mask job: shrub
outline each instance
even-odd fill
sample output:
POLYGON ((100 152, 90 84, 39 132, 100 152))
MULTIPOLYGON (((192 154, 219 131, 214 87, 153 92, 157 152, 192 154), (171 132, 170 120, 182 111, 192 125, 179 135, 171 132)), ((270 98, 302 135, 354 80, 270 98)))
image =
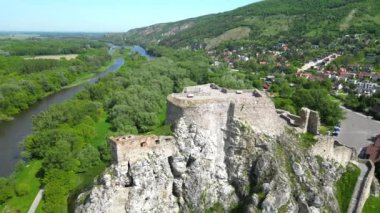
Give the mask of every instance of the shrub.
POLYGON ((24 183, 16 183, 15 188, 16 195, 20 197, 26 195, 30 193, 30 186, 28 184, 24 183))

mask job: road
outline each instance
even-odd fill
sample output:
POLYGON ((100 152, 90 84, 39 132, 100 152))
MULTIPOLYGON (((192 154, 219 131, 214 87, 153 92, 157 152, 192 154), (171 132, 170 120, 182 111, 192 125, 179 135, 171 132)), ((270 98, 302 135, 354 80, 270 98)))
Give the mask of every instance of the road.
POLYGON ((44 190, 45 189, 40 189, 33 202, 31 206, 28 211, 28 213, 35 213, 36 210, 43 196, 44 190))
POLYGON ((316 59, 316 61, 310 61, 303 65, 298 71, 305 71, 311 68, 311 67, 315 67, 316 66, 320 63, 324 61, 325 59, 329 59, 324 66, 326 66, 327 65, 340 56, 339 54, 334 53, 332 54, 331 54, 324 58, 320 59, 316 59))
POLYGON ((371 138, 376 136, 380 134, 380 122, 372 119, 371 118, 356 112, 343 108, 346 113, 346 120, 342 121, 341 130, 339 136, 334 138, 341 143, 348 146, 356 149, 358 155, 361 149, 361 148, 366 146, 371 143, 371 138))

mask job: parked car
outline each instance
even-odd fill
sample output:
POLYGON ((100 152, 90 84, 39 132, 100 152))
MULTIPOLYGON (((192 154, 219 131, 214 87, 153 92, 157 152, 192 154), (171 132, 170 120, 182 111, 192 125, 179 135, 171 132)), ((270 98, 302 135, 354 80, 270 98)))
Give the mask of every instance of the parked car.
POLYGON ((334 131, 332 135, 334 136, 338 136, 339 134, 339 132, 338 131, 334 131))

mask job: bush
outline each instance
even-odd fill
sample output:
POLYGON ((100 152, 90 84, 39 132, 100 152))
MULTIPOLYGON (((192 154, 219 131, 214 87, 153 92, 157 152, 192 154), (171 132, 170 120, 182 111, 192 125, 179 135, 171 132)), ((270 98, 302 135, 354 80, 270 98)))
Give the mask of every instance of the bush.
POLYGON ((305 148, 309 148, 313 146, 316 142, 316 139, 314 139, 314 135, 309 133, 306 133, 301 135, 301 146, 305 148))
POLYGON ((0 204, 4 203, 5 202, 9 199, 13 197, 14 196, 14 192, 12 184, 8 179, 4 178, 0 178, 0 204))
POLYGON ((323 135, 327 135, 328 129, 327 127, 323 126, 321 126, 319 132, 320 130, 320 134, 323 135))
POLYGON ((15 188, 16 195, 20 197, 23 196, 24 196, 30 193, 30 186, 28 184, 24 183, 16 183, 15 188))

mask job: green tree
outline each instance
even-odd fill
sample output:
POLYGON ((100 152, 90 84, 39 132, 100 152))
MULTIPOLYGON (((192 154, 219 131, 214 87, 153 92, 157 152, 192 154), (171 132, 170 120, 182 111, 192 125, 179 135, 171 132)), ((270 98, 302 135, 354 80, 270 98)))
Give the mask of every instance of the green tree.
POLYGON ((91 145, 87 143, 86 147, 79 152, 78 157, 79 162, 80 160, 79 172, 85 172, 92 168, 100 163, 100 155, 97 149, 91 145))

